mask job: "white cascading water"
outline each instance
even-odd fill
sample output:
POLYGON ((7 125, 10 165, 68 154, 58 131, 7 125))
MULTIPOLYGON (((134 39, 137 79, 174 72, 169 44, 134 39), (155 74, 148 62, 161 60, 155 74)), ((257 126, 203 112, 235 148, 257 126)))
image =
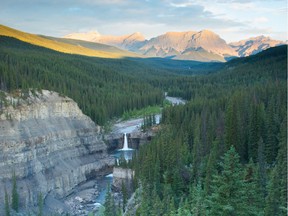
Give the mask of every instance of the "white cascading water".
POLYGON ((128 148, 128 144, 127 135, 128 134, 124 133, 124 144, 122 150, 131 150, 128 148))

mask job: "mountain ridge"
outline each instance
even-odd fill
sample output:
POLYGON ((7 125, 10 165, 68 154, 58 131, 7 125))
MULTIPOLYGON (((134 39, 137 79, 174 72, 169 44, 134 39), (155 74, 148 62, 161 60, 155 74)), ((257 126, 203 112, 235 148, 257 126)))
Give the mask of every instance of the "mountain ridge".
MULTIPOLYGON (((133 57, 138 56, 134 53, 128 52, 129 51, 117 52, 109 51, 108 49, 104 50, 100 50, 95 47, 93 49, 77 44, 70 44, 59 40, 53 39, 50 38, 46 36, 42 36, 28 33, 17 30, 0 24, 0 35, 2 36, 6 36, 15 38, 24 42, 43 47, 64 53, 81 55, 98 57, 105 58, 121 58, 129 56, 129 57, 133 57)), ((103 46, 102 43, 101 46, 103 46)))
POLYGON ((274 40, 269 37, 263 36, 265 35, 261 35, 256 37, 251 37, 247 39, 238 41, 239 42, 233 42, 229 44, 236 52, 238 52, 241 57, 243 57, 256 54, 260 52, 269 48, 285 44, 286 43, 278 40, 274 40))
MULTIPOLYGON (((228 43, 217 34, 209 30, 205 29, 200 31, 169 32, 152 38, 147 41, 142 34, 138 32, 120 36, 102 35, 97 32, 97 37, 94 37, 93 41, 96 42, 112 45, 123 49, 141 54, 150 57, 159 57, 190 60, 211 61, 221 61, 223 62, 232 57, 241 57, 253 55, 268 48, 284 44, 285 42, 274 40, 268 37, 260 36, 236 42, 228 43)), ((73 33, 63 37, 65 38, 85 40, 87 39, 86 33, 81 33, 83 37, 79 37, 80 33, 76 33, 74 36, 73 33)))
POLYGON ((287 43, 263 36, 253 37, 236 42, 228 43, 217 34, 209 30, 205 29, 198 32, 194 31, 176 32, 171 31, 148 40, 139 32, 120 36, 106 35, 102 35, 98 32, 78 33, 72 33, 60 38, 26 33, 0 24, 0 35, 13 37, 19 40, 65 53, 74 54, 104 58, 142 57, 157 57, 180 60, 189 60, 205 62, 224 62, 236 57, 243 57, 256 54, 268 48, 281 45, 287 43))

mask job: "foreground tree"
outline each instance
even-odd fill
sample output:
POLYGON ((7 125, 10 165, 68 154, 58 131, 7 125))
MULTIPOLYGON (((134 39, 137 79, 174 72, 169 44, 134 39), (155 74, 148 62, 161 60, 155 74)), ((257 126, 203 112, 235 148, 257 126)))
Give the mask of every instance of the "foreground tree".
POLYGON ((5 216, 10 216, 9 200, 9 198, 6 188, 6 186, 4 190, 5 190, 5 216))
POLYGON ((209 215, 217 215, 228 216, 249 215, 246 208, 246 200, 247 200, 245 188, 245 183, 243 179, 243 172, 239 160, 239 156, 232 145, 226 154, 224 155, 223 160, 220 165, 223 170, 219 175, 214 175, 211 186, 212 194, 208 197, 208 201, 209 215))
POLYGON ((14 209, 17 213, 19 209, 19 196, 17 190, 17 185, 15 172, 13 172, 13 176, 12 178, 13 182, 12 195, 12 205, 11 203, 12 209, 14 209))
POLYGON ((106 194, 104 207, 105 207, 104 215, 107 216, 116 216, 116 209, 113 195, 112 194, 110 189, 110 185, 107 185, 107 194, 106 194))
POLYGON ((281 126, 280 143, 280 147, 277 158, 277 162, 275 166, 272 171, 271 175, 270 180, 267 187, 268 193, 267 197, 266 198, 265 215, 287 215, 287 133, 286 129, 287 121, 285 119, 281 126))

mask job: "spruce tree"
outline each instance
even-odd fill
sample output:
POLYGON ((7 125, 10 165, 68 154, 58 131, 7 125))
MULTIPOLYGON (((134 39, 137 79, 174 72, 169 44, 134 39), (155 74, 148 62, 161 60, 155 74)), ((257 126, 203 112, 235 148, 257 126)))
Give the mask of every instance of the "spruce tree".
POLYGON ((5 190, 5 216, 10 216, 10 212, 9 201, 9 197, 5 186, 4 192, 5 190))
POLYGON ((155 216, 158 215, 163 215, 163 204, 158 194, 157 195, 157 190, 155 186, 154 187, 152 191, 152 195, 151 198, 153 199, 151 213, 151 215, 155 216))
POLYGON ((287 214, 288 213, 287 200, 287 177, 288 179, 287 172, 287 118, 282 122, 280 130, 280 138, 279 149, 277 157, 277 166, 278 176, 280 180, 279 184, 280 198, 280 205, 279 207, 283 213, 287 214))
POLYGON ((217 141, 213 142, 213 146, 210 152, 210 153, 207 164, 206 169, 206 173, 204 185, 205 194, 208 195, 212 194, 211 193, 211 186, 212 176, 216 174, 217 173, 216 164, 217 158, 218 156, 219 140, 215 140, 217 141))
POLYGON ((195 216, 201 216, 206 214, 206 210, 207 208, 204 195, 204 191, 201 185, 201 183, 197 183, 199 184, 191 186, 190 191, 189 199, 191 203, 190 202, 190 207, 192 215, 195 216))
MULTIPOLYGON (((265 212, 265 216, 276 215, 281 215, 280 212, 279 205, 280 207, 280 202, 279 198, 280 198, 279 184, 280 179, 278 178, 277 171, 277 166, 273 169, 270 180, 267 187, 268 191, 268 194, 266 198, 265 212)), ((282 215, 286 215, 288 214, 284 214, 282 215)))
POLYGON ((280 138, 279 151, 277 157, 277 162, 275 166, 272 171, 271 177, 267 187, 268 194, 266 198, 265 215, 287 215, 288 211, 287 210, 287 120, 285 119, 281 125, 281 131, 280 138))
POLYGON ((209 215, 233 216, 244 215, 242 216, 248 215, 246 210, 247 204, 245 201, 247 200, 245 188, 245 184, 243 178, 243 172, 239 160, 239 156, 233 146, 231 146, 228 152, 224 154, 223 161, 219 164, 223 170, 219 175, 215 175, 211 185, 212 193, 208 199, 209 215))
POLYGON ((13 173, 12 182, 13 180, 12 193, 12 201, 11 205, 12 209, 14 209, 17 213, 19 209, 19 196, 17 190, 17 185, 15 171, 13 173))
POLYGON ((266 188, 267 184, 266 165, 267 167, 264 155, 264 143, 262 137, 260 137, 260 139, 258 142, 258 175, 260 186, 259 196, 262 196, 262 198, 265 198, 267 194, 266 188))
POLYGON ((127 204, 128 198, 128 193, 127 188, 123 181, 122 180, 121 189, 121 190, 123 202, 122 208, 123 212, 125 212, 125 208, 127 204))
POLYGON ((246 190, 246 195, 247 200, 246 201, 247 205, 247 209, 248 215, 255 215, 255 216, 259 215, 263 215, 264 211, 263 207, 265 202, 264 198, 261 193, 261 185, 259 184, 258 177, 257 168, 254 163, 252 159, 250 159, 249 163, 246 165, 244 173, 244 177, 246 190))
POLYGON ((116 216, 116 209, 113 195, 112 194, 109 183, 107 186, 107 194, 106 194, 104 207, 105 207, 104 215, 107 216, 116 216))
POLYGON ((42 193, 40 192, 38 195, 38 216, 42 216, 43 214, 43 206, 44 202, 42 193))

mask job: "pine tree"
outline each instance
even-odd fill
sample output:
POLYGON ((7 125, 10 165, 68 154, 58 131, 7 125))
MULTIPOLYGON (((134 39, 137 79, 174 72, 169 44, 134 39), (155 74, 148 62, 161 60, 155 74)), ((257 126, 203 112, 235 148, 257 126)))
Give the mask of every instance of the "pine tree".
POLYGON ((197 118, 195 123, 196 125, 194 133, 195 134, 194 137, 193 147, 192 154, 192 159, 193 175, 194 181, 197 181, 199 178, 201 174, 199 168, 201 161, 201 148, 200 131, 200 120, 201 119, 197 118))
POLYGON ((165 216, 169 216, 171 213, 175 212, 175 205, 173 196, 173 192, 171 187, 170 184, 164 184, 163 198, 162 203, 163 201, 163 211, 165 216))
POLYGON ((123 199, 123 207, 122 205, 123 212, 125 212, 125 208, 127 204, 128 196, 128 192, 126 187, 124 183, 124 181, 122 181, 121 188, 122 195, 123 199))
POLYGON ((278 114, 276 111, 275 104, 275 100, 273 96, 272 98, 270 98, 267 109, 267 139, 265 148, 266 154, 266 160, 268 164, 273 164, 275 161, 277 155, 278 147, 278 136, 277 138, 278 133, 277 126, 281 125, 277 122, 278 118, 278 114))
POLYGON ((239 139, 240 141, 239 132, 239 128, 238 124, 239 118, 237 110, 237 105, 235 95, 230 101, 227 108, 225 115, 225 140, 226 150, 230 149, 230 146, 234 145, 238 150, 239 146, 239 139))
POLYGON ((162 215, 163 215, 163 206, 159 196, 157 193, 157 190, 155 186, 154 187, 152 193, 151 199, 152 197, 153 199, 151 213, 151 215, 155 216, 162 215))
POLYGON ((219 140, 215 140, 217 141, 213 142, 213 146, 210 152, 210 153, 207 164, 206 169, 206 173, 204 185, 205 194, 208 195, 212 194, 211 193, 211 188, 212 176, 216 174, 217 173, 216 164, 217 158, 218 156, 219 140))
POLYGON ((250 159, 249 163, 246 165, 244 173, 244 177, 246 189, 246 195, 247 199, 246 201, 247 205, 247 209, 248 215, 253 215, 257 216, 258 215, 263 215, 264 211, 263 207, 265 202, 264 198, 261 194, 261 187, 258 180, 257 172, 257 168, 254 163, 252 159, 250 159))
POLYGON ((153 114, 153 118, 152 125, 156 125, 156 118, 155 114, 153 114))
POLYGON ((201 183, 199 183, 195 186, 192 186, 192 188, 190 188, 190 193, 189 198, 191 201, 190 207, 192 215, 195 216, 201 216, 206 214, 206 210, 207 208, 206 203, 204 197, 204 191, 202 188, 201 183))
POLYGON ((43 214, 43 206, 44 202, 42 193, 40 192, 38 195, 38 216, 42 216, 43 214))
POLYGON ((219 175, 215 175, 212 184, 212 193, 208 199, 209 215, 234 216, 243 215, 249 215, 246 208, 247 203, 245 201, 247 200, 245 188, 245 184, 243 178, 243 172, 239 160, 239 156, 232 145, 228 152, 223 156, 223 162, 219 164, 223 170, 219 175))
POLYGON ((19 209, 19 196, 17 190, 17 185, 15 172, 13 172, 13 176, 12 179, 13 183, 12 192, 12 201, 11 205, 12 209, 14 209, 17 213, 19 209))
POLYGON ((277 157, 278 174, 279 180, 280 178, 279 187, 280 195, 279 200, 280 205, 279 207, 283 213, 287 214, 288 213, 287 202, 287 177, 288 179, 287 172, 287 118, 282 122, 280 130, 280 138, 279 149, 277 157))
POLYGON ((112 194, 109 183, 107 186, 107 194, 106 194, 104 207, 105 207, 104 215, 107 216, 116 216, 116 209, 113 195, 112 194))
POLYGON ((268 194, 266 198, 265 215, 287 215, 288 211, 287 210, 287 120, 285 119, 281 125, 281 133, 280 138, 279 151, 277 157, 277 163, 273 169, 267 188, 268 194))
POLYGON ((262 198, 265 198, 267 194, 266 188, 267 182, 266 165, 264 153, 264 143, 262 138, 261 136, 258 142, 258 175, 260 186, 260 192, 259 196, 262 196, 262 198))
POLYGON ((277 166, 273 169, 270 180, 267 187, 268 191, 268 194, 266 198, 265 212, 265 216, 276 215, 281 215, 279 209, 279 205, 280 205, 279 201, 280 193, 278 186, 279 184, 279 179, 277 173, 277 166))
POLYGON ((9 202, 9 198, 6 188, 6 186, 4 190, 5 190, 5 216, 10 216, 10 211, 9 202))
POLYGON ((167 212, 167 214, 172 216, 176 214, 176 210, 174 198, 172 196, 170 199, 169 206, 167 212))
POLYGON ((144 185, 142 190, 141 197, 141 207, 140 205, 139 211, 138 211, 140 216, 152 215, 153 199, 154 198, 150 195, 151 191, 146 189, 144 189, 144 185))
POLYGON ((182 199, 179 205, 179 207, 177 211, 177 216, 192 216, 191 210, 189 204, 187 200, 186 199, 183 203, 182 199))

